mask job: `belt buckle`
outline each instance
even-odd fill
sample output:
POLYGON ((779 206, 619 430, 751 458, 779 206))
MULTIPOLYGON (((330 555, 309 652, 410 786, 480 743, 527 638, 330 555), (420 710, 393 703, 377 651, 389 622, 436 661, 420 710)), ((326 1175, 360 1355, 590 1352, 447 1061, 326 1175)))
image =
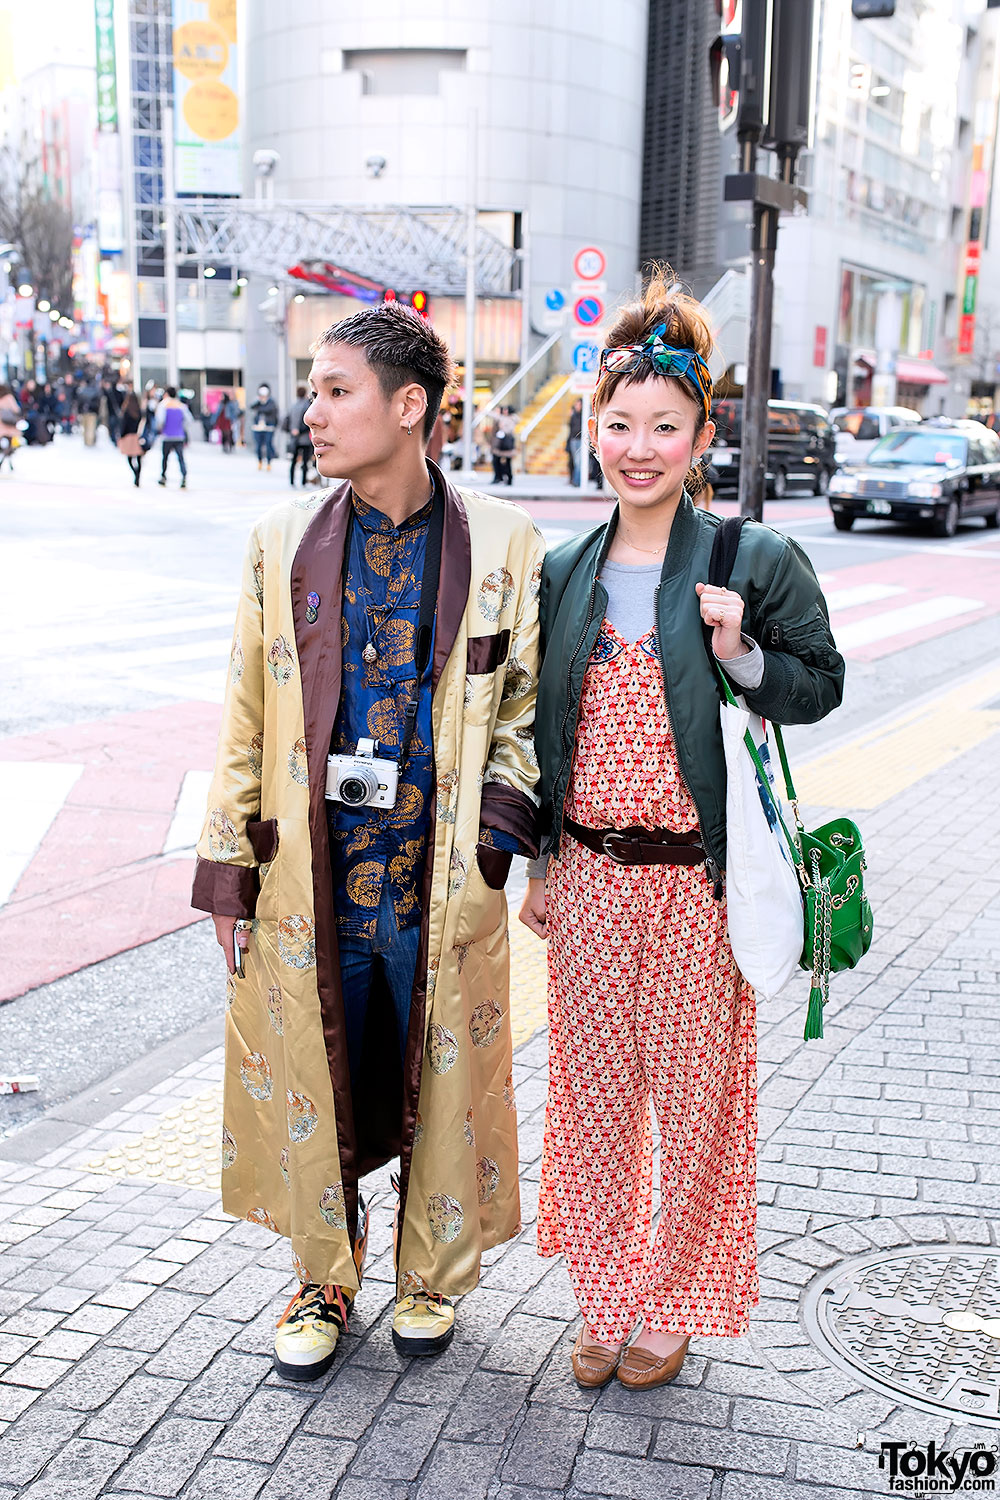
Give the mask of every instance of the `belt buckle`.
POLYGON ((620 853, 616 853, 611 842, 616 840, 623 844, 631 842, 622 830, 609 830, 601 840, 603 852, 615 862, 623 865, 629 862, 627 858, 620 853))

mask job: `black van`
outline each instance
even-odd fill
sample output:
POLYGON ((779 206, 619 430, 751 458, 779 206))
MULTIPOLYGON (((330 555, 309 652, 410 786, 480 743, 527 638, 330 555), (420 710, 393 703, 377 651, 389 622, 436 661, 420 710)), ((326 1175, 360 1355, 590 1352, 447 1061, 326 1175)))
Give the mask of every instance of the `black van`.
MULTIPOLYGON (((817 405, 771 400, 768 404, 767 484, 770 494, 777 499, 783 498, 792 487, 806 488, 814 495, 825 495, 836 466, 835 433, 825 409, 817 405)), ((716 472, 715 487, 718 491, 736 490, 738 486, 743 402, 741 398, 726 398, 715 402, 712 413, 717 429, 715 444, 706 455, 716 472)))

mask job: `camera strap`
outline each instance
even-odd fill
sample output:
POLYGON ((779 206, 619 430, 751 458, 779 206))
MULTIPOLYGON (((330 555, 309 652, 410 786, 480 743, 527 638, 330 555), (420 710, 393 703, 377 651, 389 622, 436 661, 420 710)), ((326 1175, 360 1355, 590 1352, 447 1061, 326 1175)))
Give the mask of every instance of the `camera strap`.
MULTIPOLYGON (((416 728, 422 680, 430 662, 439 585, 444 518, 444 501, 439 485, 435 482, 421 577, 417 624, 415 636, 415 685, 406 707, 397 766, 401 773, 405 765, 416 728)), ((354 511, 352 498, 349 512, 344 551, 344 570, 346 575, 353 538, 354 511)))
POLYGON ((415 663, 416 675, 413 692, 407 704, 398 762, 398 767, 401 774, 407 761, 416 726, 423 678, 430 662, 439 585, 444 515, 443 497, 436 484, 428 530, 420 589, 420 597, 415 644, 415 663))

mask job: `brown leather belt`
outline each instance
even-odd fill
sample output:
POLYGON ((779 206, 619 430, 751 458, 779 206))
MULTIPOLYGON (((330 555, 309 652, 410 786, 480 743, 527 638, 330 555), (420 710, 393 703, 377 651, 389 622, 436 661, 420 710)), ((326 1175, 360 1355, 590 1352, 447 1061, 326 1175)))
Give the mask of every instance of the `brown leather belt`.
POLYGON ((680 864, 691 865, 704 862, 707 858, 703 848, 697 841, 699 832, 697 828, 680 833, 662 829, 648 829, 637 827, 622 829, 596 829, 583 826, 566 816, 562 826, 570 836, 594 852, 605 854, 615 862, 626 865, 653 864, 680 864))

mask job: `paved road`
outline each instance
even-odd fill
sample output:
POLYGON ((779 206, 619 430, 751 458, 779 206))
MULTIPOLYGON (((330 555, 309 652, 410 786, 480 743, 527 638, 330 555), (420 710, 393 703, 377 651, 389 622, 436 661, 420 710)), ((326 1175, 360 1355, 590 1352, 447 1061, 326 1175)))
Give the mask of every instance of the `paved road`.
MULTIPOLYGON (((162 950, 214 956, 204 933, 181 941, 180 930, 197 919, 188 904, 192 845, 202 816, 229 647, 233 603, 248 526, 267 506, 292 497, 283 466, 262 474, 248 454, 194 445, 188 490, 155 485, 155 466, 137 492, 122 458, 105 442, 88 451, 75 437, 18 453, 16 474, 2 475, 9 581, 0 605, 6 637, 18 640, 0 710, 1 809, 6 835, 0 858, 0 998, 22 996, 11 1008, 0 1006, 0 1039, 10 1066, 44 1075, 45 1091, 32 1101, 0 1100, 0 1130, 112 1072, 123 1054, 143 1050, 212 1013, 213 986, 199 970, 180 993, 164 982, 157 940, 177 934, 162 950), (104 1027, 75 1027, 68 1038, 42 1020, 65 1009, 102 1017, 104 1027)), ((768 521, 797 537, 824 580, 839 638, 851 661, 845 705, 833 723, 794 731, 788 738, 799 757, 859 733, 995 657, 996 613, 1000 606, 1000 542, 973 523, 948 542, 872 525, 845 536, 834 531, 824 502, 804 497, 768 505, 768 521)), ((551 542, 605 520, 611 504, 565 491, 526 501, 539 526, 551 542)))

